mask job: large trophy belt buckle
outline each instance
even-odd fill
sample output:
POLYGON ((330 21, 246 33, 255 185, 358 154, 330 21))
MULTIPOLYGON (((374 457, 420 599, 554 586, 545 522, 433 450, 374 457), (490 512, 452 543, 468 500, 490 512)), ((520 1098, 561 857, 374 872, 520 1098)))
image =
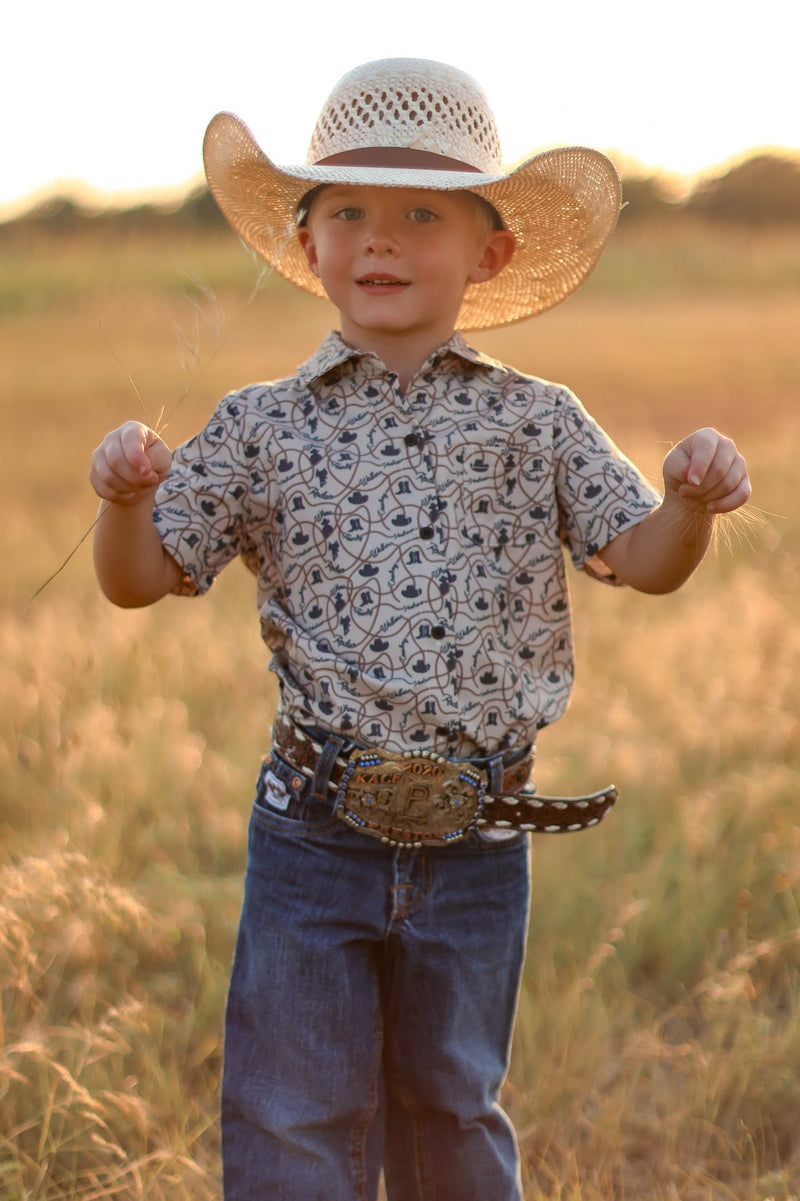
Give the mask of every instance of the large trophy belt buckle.
POLYGON ((341 781, 337 801, 337 815, 353 828, 393 846, 447 845, 462 839, 481 813, 487 780, 485 774, 471 765, 455 763, 430 752, 413 752, 395 753, 378 748, 362 750, 353 753, 341 781))

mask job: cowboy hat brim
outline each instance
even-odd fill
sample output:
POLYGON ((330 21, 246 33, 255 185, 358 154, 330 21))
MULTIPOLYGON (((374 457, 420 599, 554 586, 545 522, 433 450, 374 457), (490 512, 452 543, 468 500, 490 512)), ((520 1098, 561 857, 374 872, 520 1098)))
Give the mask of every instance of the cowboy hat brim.
POLYGON ((586 147, 567 147, 541 152, 503 176, 492 176, 481 172, 324 165, 278 166, 264 154, 247 126, 234 114, 222 112, 213 117, 204 136, 203 157, 209 187, 224 215, 246 243, 286 278, 317 297, 326 297, 320 281, 311 271, 297 236, 296 214, 299 201, 313 187, 332 183, 439 190, 470 190, 492 204, 516 239, 515 253, 507 266, 492 281, 468 285, 456 325, 462 330, 491 328, 523 320, 557 305, 579 287, 594 268, 617 221, 621 203, 621 184, 613 162, 600 152, 586 147))

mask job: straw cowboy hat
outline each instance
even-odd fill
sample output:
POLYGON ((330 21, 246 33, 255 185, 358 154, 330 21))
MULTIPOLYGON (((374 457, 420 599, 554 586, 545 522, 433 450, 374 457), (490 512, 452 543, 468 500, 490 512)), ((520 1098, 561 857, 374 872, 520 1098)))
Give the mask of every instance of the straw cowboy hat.
POLYGON ((618 218, 622 189, 615 166, 604 154, 586 147, 563 147, 539 153, 505 174, 494 117, 481 87, 465 73, 441 63, 415 59, 384 59, 362 65, 343 77, 328 98, 313 132, 306 165, 277 166, 263 153, 247 126, 233 113, 218 113, 209 124, 204 141, 204 163, 209 186, 224 215, 247 244, 290 281, 318 296, 325 296, 319 280, 311 271, 296 234, 299 202, 313 188, 332 183, 442 190, 466 189, 488 200, 516 239, 516 250, 509 264, 491 281, 468 285, 457 324, 462 329, 488 328, 518 321, 553 307, 577 289, 594 267, 618 218))

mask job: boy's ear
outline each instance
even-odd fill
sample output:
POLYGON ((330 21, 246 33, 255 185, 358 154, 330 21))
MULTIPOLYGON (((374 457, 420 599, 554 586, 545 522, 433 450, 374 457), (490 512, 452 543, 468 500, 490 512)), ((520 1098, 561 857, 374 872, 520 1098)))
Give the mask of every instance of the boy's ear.
POLYGON ((510 261, 515 251, 516 241, 514 234, 510 230, 502 229, 491 231, 482 255, 475 267, 468 276, 468 281, 475 283, 485 282, 494 278, 510 261))
POLYGON ((318 262, 316 250, 311 232, 307 226, 303 226, 297 230, 297 234, 298 240, 305 253, 307 261, 312 273, 318 274, 318 262))

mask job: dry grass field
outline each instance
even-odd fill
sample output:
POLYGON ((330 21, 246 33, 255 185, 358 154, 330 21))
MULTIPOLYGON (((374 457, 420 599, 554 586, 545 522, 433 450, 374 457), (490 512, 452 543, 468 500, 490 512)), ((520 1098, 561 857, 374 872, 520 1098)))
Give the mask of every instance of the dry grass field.
MULTIPOLYGON (((573 579, 579 678, 569 715, 540 739, 541 789, 575 791, 616 780, 622 796, 615 813, 597 831, 535 841, 533 921, 507 1102, 520 1132, 528 1201, 784 1201, 800 1197, 800 547, 796 478, 800 444, 800 234, 721 232, 674 223, 665 229, 620 229, 600 269, 579 296, 534 322, 474 338, 483 348, 535 373, 570 383, 624 449, 655 477, 668 443, 704 423, 730 430, 750 457, 755 490, 749 523, 722 523, 718 545, 693 581, 672 597, 650 598, 573 579)), ((267 740, 274 699, 246 573, 235 564, 203 602, 169 598, 150 611, 118 612, 98 595, 87 541, 34 599, 94 520, 95 504, 86 479, 90 452, 106 430, 143 410, 154 423, 162 409, 173 444, 195 430, 228 388, 290 372, 329 326, 332 313, 258 270, 231 236, 59 240, 47 234, 0 250, 0 397, 3 425, 0 634, 0 969, 3 1033, 0 1055, 0 1198, 4 1201, 207 1201, 220 1195, 217 1107, 223 1003, 237 917, 252 783, 267 740)))

